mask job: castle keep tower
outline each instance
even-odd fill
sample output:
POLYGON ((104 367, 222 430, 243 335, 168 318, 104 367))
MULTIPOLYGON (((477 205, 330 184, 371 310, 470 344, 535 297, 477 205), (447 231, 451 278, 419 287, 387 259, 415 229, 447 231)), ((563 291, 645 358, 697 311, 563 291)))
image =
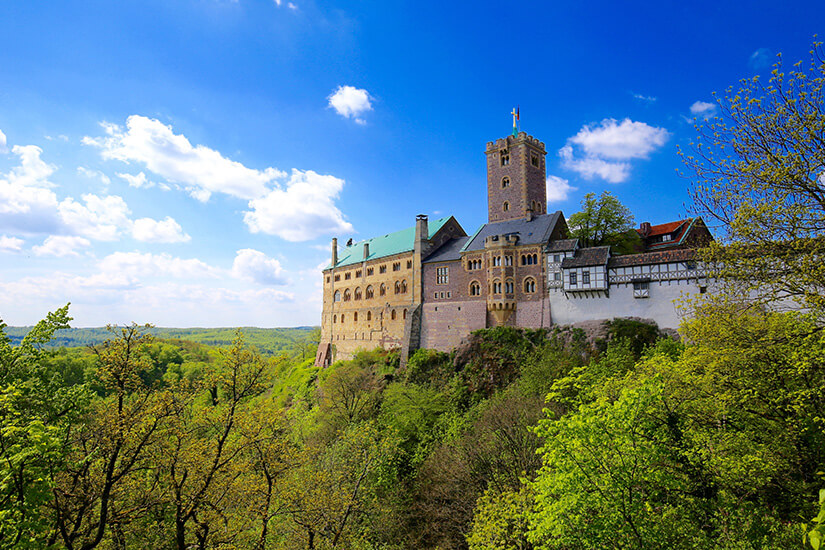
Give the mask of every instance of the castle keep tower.
POLYGON ((488 217, 489 223, 528 217, 528 212, 532 215, 546 214, 546 188, 545 145, 539 140, 520 131, 516 134, 487 143, 485 154, 487 158, 488 217))

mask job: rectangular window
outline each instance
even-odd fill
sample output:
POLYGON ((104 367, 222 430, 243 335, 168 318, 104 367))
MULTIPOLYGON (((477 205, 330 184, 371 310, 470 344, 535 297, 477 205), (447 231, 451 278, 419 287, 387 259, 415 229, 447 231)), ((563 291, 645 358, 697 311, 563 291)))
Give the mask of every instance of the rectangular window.
POLYGON ((633 284, 634 294, 634 298, 649 298, 649 281, 634 281, 633 284))
POLYGON ((408 260, 406 264, 407 269, 411 269, 412 267, 412 261, 410 260, 408 260))
POLYGON ((582 273, 582 283, 586 285, 590 285, 590 271, 585 269, 582 273))
POLYGON ((358 278, 360 278, 362 276, 362 272, 361 270, 357 270, 355 273, 355 277, 358 278))
POLYGON ((387 266, 385 265, 381 265, 379 268, 379 273, 382 274, 386 273, 387 271, 387 266))
POLYGON ((561 273, 557 272, 555 273, 554 274, 554 280, 559 281, 561 280, 561 273))
POLYGON ((346 272, 344 276, 345 280, 350 280, 351 278, 351 274, 350 272, 346 272))
POLYGON ((374 269, 375 268, 369 267, 371 268, 367 268, 366 273, 367 276, 369 276, 373 275, 374 269))
POLYGON ((392 270, 395 271, 399 271, 400 269, 400 262, 394 262, 392 266, 392 270))
POLYGON ((577 276, 576 272, 570 272, 569 277, 569 282, 570 286, 577 286, 577 276))
POLYGON ((334 281, 338 282, 339 280, 340 282, 340 274, 336 274, 334 277, 334 281))
POLYGON ((556 263, 560 263, 561 259, 559 254, 555 254, 553 257, 553 262, 556 263))
POLYGON ((531 153, 531 162, 532 166, 537 167, 539 167, 539 159, 538 155, 534 154, 531 153))
POLYGON ((449 276, 449 267, 438 267, 436 271, 436 284, 442 285, 444 284, 448 284, 449 276))

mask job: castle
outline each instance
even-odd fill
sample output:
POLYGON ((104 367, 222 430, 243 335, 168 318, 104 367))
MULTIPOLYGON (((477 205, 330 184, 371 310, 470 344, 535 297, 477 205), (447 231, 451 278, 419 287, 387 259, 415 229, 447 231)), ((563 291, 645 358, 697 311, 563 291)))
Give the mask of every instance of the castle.
POLYGON ((473 330, 503 325, 534 328, 592 320, 632 316, 653 319, 663 328, 677 328, 679 321, 674 301, 686 293, 703 293, 707 287, 705 273, 695 260, 695 249, 712 239, 700 217, 659 225, 643 223, 637 231, 644 245, 639 253, 614 256, 608 246, 584 248, 570 234, 562 211, 547 213, 546 194, 545 144, 535 138, 514 130, 513 135, 486 143, 488 222, 469 236, 452 215, 431 222, 426 215, 417 215, 414 227, 355 243, 351 241, 339 252, 337 239, 332 239, 331 263, 323 271, 323 300, 321 338, 315 365, 326 366, 335 360, 350 358, 357 349, 401 348, 403 361, 418 347, 449 351, 473 330))

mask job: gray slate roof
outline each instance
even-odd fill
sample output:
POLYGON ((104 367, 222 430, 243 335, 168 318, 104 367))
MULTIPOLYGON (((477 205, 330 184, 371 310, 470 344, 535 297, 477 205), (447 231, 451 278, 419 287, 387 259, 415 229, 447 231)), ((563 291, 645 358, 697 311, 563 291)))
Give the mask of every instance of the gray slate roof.
POLYGON ((547 242, 558 221, 564 217, 560 210, 553 213, 534 216, 530 222, 523 218, 485 224, 471 237, 469 242, 464 246, 463 251, 472 251, 484 249, 485 238, 494 235, 518 234, 519 238, 518 245, 541 244, 547 242))
POLYGON ((450 239, 426 258, 422 263, 427 263, 453 261, 460 260, 460 253, 462 248, 471 237, 465 236, 462 237, 450 239))
POLYGON ((610 256, 610 246, 595 247, 578 249, 574 258, 566 258, 562 261, 561 268, 567 268, 589 266, 606 265, 610 256))
POLYGON ((578 241, 578 239, 561 239, 559 240, 551 241, 548 245, 546 249, 547 252, 554 252, 571 251, 576 249, 578 241))

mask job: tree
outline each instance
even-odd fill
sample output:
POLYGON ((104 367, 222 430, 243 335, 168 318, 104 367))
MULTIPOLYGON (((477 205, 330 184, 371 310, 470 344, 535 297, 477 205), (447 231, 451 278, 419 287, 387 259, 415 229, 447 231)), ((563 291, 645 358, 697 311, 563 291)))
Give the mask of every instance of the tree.
POLYGON ((807 68, 799 61, 786 74, 780 56, 766 85, 759 77, 740 81, 738 90, 728 89, 725 95, 717 98, 721 114, 696 127, 699 133, 688 154, 680 152, 692 177, 692 194, 696 212, 717 224, 724 232, 723 241, 713 244, 707 252, 707 260, 715 262, 722 277, 743 283, 748 291, 765 300, 792 297, 810 307, 825 309, 825 138, 825 54, 821 43, 814 43, 807 68))
POLYGON ((634 237, 638 240, 638 235, 628 233, 632 231, 633 217, 629 209, 620 203, 619 200, 605 190, 597 199, 594 193, 587 193, 581 202, 582 210, 570 216, 568 223, 574 237, 579 239, 581 246, 588 247, 606 245, 622 245, 625 241, 634 237))

